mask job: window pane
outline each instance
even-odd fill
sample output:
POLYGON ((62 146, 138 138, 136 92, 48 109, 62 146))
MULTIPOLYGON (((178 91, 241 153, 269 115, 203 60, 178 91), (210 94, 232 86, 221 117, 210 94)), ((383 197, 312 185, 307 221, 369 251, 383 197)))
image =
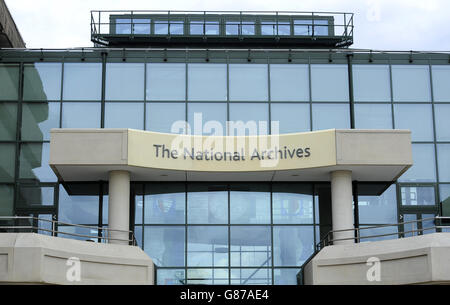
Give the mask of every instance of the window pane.
MULTIPOLYGON (((446 217, 450 217, 450 184, 441 184, 440 186, 439 184, 440 197, 440 201, 442 205, 442 216, 446 217)), ((1 198, 0 200, 1 202, 1 198)))
POLYGON ((404 173, 399 179, 399 181, 424 182, 436 182, 436 176, 434 144, 413 144, 412 147, 413 162, 413 166, 404 173))
POLYGON ((16 141, 16 135, 17 113, 17 103, 5 103, 1 102, 0 105, 0 140, 5 140, 16 141))
POLYGON ((184 184, 167 184, 159 185, 155 184, 146 186, 146 195, 144 196, 145 206, 145 219, 144 217, 145 224, 166 224, 173 223, 181 224, 185 223, 185 188, 184 184))
POLYGON ((228 269, 211 268, 209 269, 202 268, 200 269, 187 269, 187 284, 194 285, 226 285, 230 282, 228 282, 229 273, 228 269))
POLYGON ((33 101, 60 100, 61 94, 61 85, 62 63, 35 63, 32 65, 24 65, 24 80, 23 99, 33 101))
POLYGON ((45 140, 50 140, 50 128, 59 128, 60 116, 60 102, 50 102, 48 103, 23 103, 22 110, 22 140, 40 141, 45 140))
POLYGON ((131 32, 131 19, 117 19, 115 20, 116 24, 116 34, 130 34, 131 32))
POLYGON ((185 270, 183 269, 157 269, 157 285, 184 285, 185 283, 185 270))
POLYGON ((390 104, 355 104, 355 127, 359 129, 392 129, 392 112, 390 104))
POLYGON ((77 227, 71 226, 65 226, 61 225, 59 226, 58 227, 58 237, 66 238, 84 241, 88 241, 97 242, 98 238, 98 229, 94 228, 77 227), (78 235, 84 235, 82 236, 76 236, 78 235), (68 234, 63 234, 66 233, 68 234))
POLYGON ((36 180, 42 182, 53 182, 57 181, 57 178, 53 171, 48 164, 49 160, 49 155, 50 143, 30 143, 26 144, 22 144, 20 154, 20 179, 29 179, 36 180))
POLYGON ((231 266, 242 267, 252 266, 257 267, 271 267, 271 231, 270 226, 230 226, 231 262, 231 266))
POLYGON ((99 202, 99 196, 93 194, 92 189, 97 188, 98 190, 98 185, 77 185, 77 189, 85 188, 86 192, 83 194, 69 194, 64 187, 60 184, 59 193, 59 210, 58 215, 59 221, 75 224, 89 224, 96 225, 98 224, 99 202))
POLYGON ((154 131, 159 132, 171 133, 173 127, 175 128, 173 132, 180 133, 175 127, 179 126, 172 126, 177 121, 181 122, 185 122, 185 103, 147 103, 146 112, 146 130, 154 131))
POLYGON ((309 101, 309 74, 307 65, 293 64, 272 64, 270 67, 270 87, 271 101, 309 101))
POLYGON ((394 101, 405 102, 411 101, 412 102, 426 102, 430 101, 430 88, 429 67, 424 65, 393 65, 392 68, 393 95, 394 101))
POLYGON ((144 250, 152 259, 154 263, 159 267, 172 267, 185 266, 185 227, 169 226, 148 226, 144 228, 144 250))
POLYGON ((186 77, 185 64, 170 63, 160 64, 147 64, 147 82, 146 86, 147 94, 147 100, 185 100, 186 77))
POLYGON ((367 226, 361 225, 360 236, 361 237, 360 242, 378 241, 385 240, 397 239, 398 237, 398 227, 396 226, 379 227, 367 229, 363 229, 371 226, 367 226), (386 234, 390 234, 385 236, 369 237, 372 236, 381 235, 385 235, 386 234), (367 238, 362 238, 365 237, 367 238))
POLYGON ((279 133, 289 133, 309 131, 310 129, 310 104, 271 104, 271 114, 272 134, 276 133, 273 123, 278 121, 279 127, 279 133))
POLYGON ((193 35, 202 35, 203 33, 203 22, 201 21, 191 21, 190 24, 190 34, 193 35))
POLYGON ((311 224, 314 222, 313 215, 313 203, 312 188, 310 185, 288 184, 274 184, 272 188, 273 192, 272 194, 273 206, 273 223, 278 224, 311 224))
POLYGON ((19 190, 19 195, 18 204, 22 207, 45 206, 54 206, 54 187, 43 187, 25 186, 21 186, 19 190))
POLYGON ((422 104, 418 104, 414 105, 412 104, 406 105, 398 104, 394 105, 395 123, 395 129, 410 129, 412 141, 433 141, 433 131, 432 110, 431 105, 422 104))
POLYGON ((439 141, 450 141, 450 105, 446 104, 435 104, 434 107, 435 114, 436 136, 436 140, 439 141))
POLYGON ((226 186, 214 185, 194 185, 196 184, 188 186, 188 192, 187 196, 188 204, 188 223, 197 224, 224 224, 228 223, 228 194, 226 186))
POLYGON ((0 143, 0 182, 13 182, 14 180, 15 174, 15 144, 0 143))
POLYGON ((261 22, 261 35, 276 35, 276 21, 269 21, 267 22, 261 22))
POLYGON ((155 21, 154 24, 154 33, 160 35, 167 35, 168 33, 168 21, 155 21))
POLYGON ((353 65, 353 77, 354 97, 355 101, 383 101, 388 102, 391 100, 390 93, 390 80, 389 65, 353 65))
POLYGON ((433 91, 434 102, 439 102, 443 101, 450 102, 450 66, 446 66, 442 65, 443 66, 432 66, 433 91))
POLYGON ((347 65, 323 64, 324 65, 314 64, 311 67, 311 78, 312 100, 315 101, 349 101, 348 76, 348 69, 347 65))
POLYGON ((65 102, 62 106, 62 128, 100 128, 101 116, 101 103, 73 103, 65 102))
POLYGON ((19 65, 10 65, 0 64, 0 100, 18 100, 19 77, 19 65))
POLYGON ((282 36, 285 35, 290 35, 290 23, 288 22, 278 22, 278 35, 282 36))
POLYGON ((226 22, 226 35, 238 35, 239 33, 239 21, 231 22, 226 22))
POLYGON ((229 135, 245 135, 268 134, 268 104, 264 103, 233 103, 229 105, 230 116, 229 135), (239 125, 239 120, 241 122, 239 125))
POLYGON ((64 75, 63 98, 65 100, 101 100, 102 73, 102 63, 64 63, 64 75))
POLYGON ((274 266, 300 266, 314 253, 314 230, 313 226, 274 226, 273 230, 274 252, 274 266))
POLYGON ((143 19, 139 18, 137 19, 133 19, 133 28, 134 34, 150 34, 151 24, 151 19, 143 19))
POLYGON ((384 193, 378 196, 376 195, 358 195, 359 222, 363 224, 386 224, 397 223, 397 207, 396 190, 395 185, 391 185, 384 193))
MULTIPOLYGON (((12 216, 14 213, 14 187, 9 185, 0 185, 0 216, 12 216)), ((1 173, 1 169, 0 167, 0 171, 1 173)))
POLYGON ((227 69, 225 64, 188 64, 188 99, 194 101, 227 101, 227 69))
POLYGON ((244 185, 232 185, 230 195, 230 218, 231 223, 248 224, 253 224, 270 223, 270 194, 268 186, 256 184, 253 185, 249 184, 244 185))
POLYGON ((105 105, 105 128, 120 128, 143 129, 144 127, 144 103, 110 103, 106 102, 105 105))
POLYGON ((242 22, 241 30, 241 34, 244 35, 255 35, 255 27, 254 22, 249 22, 243 21, 245 22, 242 22))
POLYGON ((301 269, 285 268, 282 268, 278 269, 274 269, 274 285, 297 285, 297 275, 300 270, 301 269))
POLYGON ((106 66, 106 82, 105 87, 106 100, 144 100, 144 64, 134 63, 108 63, 106 66))
POLYGON ((230 281, 231 285, 272 285, 272 269, 268 268, 256 268, 258 269, 249 268, 241 269, 237 268, 233 268, 231 271, 231 276, 230 281))
POLYGON ((220 136, 225 135, 226 131, 227 111, 227 104, 223 103, 188 103, 188 120, 191 131, 192 134, 201 135, 201 134, 208 135, 214 134, 220 136))
POLYGON ((450 144, 438 144, 437 146, 438 168, 439 174, 439 178, 440 182, 450 182, 450 144))
POLYGON ((187 264, 188 266, 203 267, 209 267, 228 266, 228 226, 188 226, 187 264))
POLYGON ((230 100, 237 101, 264 101, 268 100, 268 79, 267 64, 229 64, 229 72, 230 100))
POLYGON ((409 186, 407 187, 401 187, 401 191, 402 205, 406 206, 429 205, 436 205, 435 198, 435 187, 423 187, 409 186))
POLYGON ((170 21, 170 34, 173 35, 183 35, 183 21, 170 21))
POLYGON ((346 129, 350 128, 350 123, 349 106, 346 104, 312 104, 312 110, 313 130, 336 129, 346 129))
POLYGON ((141 248, 142 250, 143 246, 142 242, 143 232, 143 227, 141 226, 136 226, 134 227, 134 231, 133 233, 136 240, 137 246, 141 248))

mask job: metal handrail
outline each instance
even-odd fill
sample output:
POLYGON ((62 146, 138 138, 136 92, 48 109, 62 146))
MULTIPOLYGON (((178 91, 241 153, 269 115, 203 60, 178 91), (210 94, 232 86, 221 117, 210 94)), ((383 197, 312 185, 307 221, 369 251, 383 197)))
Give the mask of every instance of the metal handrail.
POLYGON ((75 237, 79 237, 91 239, 96 239, 101 241, 101 242, 118 241, 126 242, 130 245, 135 246, 137 245, 137 241, 134 235, 133 231, 128 230, 124 230, 112 229, 106 226, 101 227, 75 224, 68 223, 51 219, 53 220, 31 216, 0 216, 0 221, 3 220, 17 221, 18 220, 28 220, 34 222, 44 222, 51 223, 51 229, 44 228, 38 225, 37 226, 32 224, 28 225, 4 225, 0 223, 0 230, 29 230, 32 232, 37 232, 41 231, 51 233, 52 236, 65 235, 75 237), (105 237, 98 234, 94 235, 90 235, 67 232, 56 230, 59 225, 66 227, 71 227, 87 229, 97 230, 97 232, 105 233, 105 237), (125 233, 129 235, 128 239, 119 238, 115 238, 111 237, 111 232, 125 233))

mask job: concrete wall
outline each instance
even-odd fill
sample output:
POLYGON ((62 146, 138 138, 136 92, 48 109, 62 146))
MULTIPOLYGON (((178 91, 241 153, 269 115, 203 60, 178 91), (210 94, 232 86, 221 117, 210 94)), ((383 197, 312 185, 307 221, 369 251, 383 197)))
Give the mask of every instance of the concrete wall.
POLYGON ((11 15, 4 1, 5 0, 0 0, 0 48, 25 48, 25 44, 21 36, 11 15))
POLYGON ((49 236, 31 233, 0 233, 0 284, 76 284, 138 284, 150 285, 154 284, 154 266, 152 260, 138 247, 123 245, 103 244, 49 236), (72 258, 79 258, 79 273, 76 271, 77 260, 72 258), (76 281, 79 274, 80 281, 76 281))

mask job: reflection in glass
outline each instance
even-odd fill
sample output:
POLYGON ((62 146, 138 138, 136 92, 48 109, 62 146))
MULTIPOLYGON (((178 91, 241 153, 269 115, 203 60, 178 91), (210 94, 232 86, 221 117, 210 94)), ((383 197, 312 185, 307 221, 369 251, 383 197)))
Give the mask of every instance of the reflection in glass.
POLYGON ((32 101, 60 100, 61 94, 61 85, 62 63, 34 63, 33 65, 24 65, 24 80, 23 99, 32 101))
POLYGON ((312 189, 311 185, 287 184, 273 184, 272 202, 273 223, 280 224, 286 223, 287 224, 312 224, 314 220, 312 189))
POLYGON ((432 110, 431 105, 423 104, 395 104, 394 107, 395 129, 407 129, 411 130, 411 135, 412 141, 433 141, 433 129, 432 110))
POLYGON ((350 128, 350 119, 349 108, 348 104, 312 104, 312 112, 313 130, 338 129, 346 129, 350 128))
POLYGON ((442 182, 450 182, 450 144, 438 144, 437 147, 438 168, 439 170, 439 181, 442 182))
POLYGON ((62 128, 100 128, 101 116, 101 103, 93 103, 85 102, 81 103, 67 102, 62 103, 62 128))
POLYGON ((422 182, 436 182, 436 172, 435 159, 434 144, 412 144, 413 166, 404 173, 399 179, 399 181, 422 182))
POLYGON ((12 182, 14 181, 15 173, 15 144, 4 143, 0 143, 0 182, 12 182))
POLYGON ((328 34, 328 20, 321 20, 315 19, 313 20, 294 20, 294 34, 296 35, 311 36, 309 35, 320 36, 327 36, 328 34), (314 25, 313 27, 313 23, 314 21, 314 25))
POLYGON ((22 103, 22 128, 21 130, 22 140, 39 141, 46 141, 50 140, 50 128, 59 128, 60 118, 60 103, 56 102, 51 102, 47 103, 22 103))
POLYGON ((233 285, 272 285, 272 269, 268 268, 256 268, 258 269, 250 268, 241 269, 239 268, 231 268, 231 274, 230 283, 233 285))
POLYGON ((188 64, 188 99, 192 101, 227 101, 227 69, 226 64, 188 64))
POLYGON ((137 18, 139 19, 133 19, 133 30, 134 34, 150 34, 151 24, 151 19, 137 18))
POLYGON ((0 141, 4 140, 15 141, 16 139, 17 112, 17 103, 6 103, 0 102, 0 141))
POLYGON ((230 200, 230 222, 236 224, 255 224, 270 223, 270 193, 266 185, 254 185, 248 184, 243 186, 235 185, 231 185, 230 200))
POLYGON ((121 128, 144 129, 144 103, 111 103, 105 102, 105 128, 121 128))
POLYGON ((247 135, 268 134, 268 122, 269 116, 267 103, 233 103, 229 105, 229 114, 230 120, 234 124, 235 128, 230 125, 228 131, 228 135, 247 135), (238 128, 245 125, 246 128, 238 128), (241 124, 238 122, 241 121, 241 124))
POLYGON ((392 114, 391 105, 387 104, 355 104, 355 124, 356 128, 361 129, 392 129, 392 114))
POLYGON ((102 63, 64 63, 64 70, 63 100, 101 100, 102 74, 102 63))
POLYGON ((388 65, 352 65, 353 73, 354 101, 369 102, 391 102, 390 85, 390 74, 388 65))
POLYGON ((14 213, 14 187, 11 185, 1 185, 0 183, 0 216, 12 216, 14 213))
POLYGON ((228 226, 189 226, 187 234, 188 234, 187 255, 187 265, 197 267, 207 267, 211 266, 215 267, 220 266, 228 266, 228 226))
POLYGON ((106 66, 106 79, 105 90, 106 100, 120 100, 127 101, 144 100, 144 64, 138 63, 108 63, 106 66))
POLYGON ((185 283, 185 270, 183 269, 157 269, 157 285, 184 285, 185 283))
POLYGON ((20 159, 20 179, 30 179, 42 182, 53 182, 58 180, 56 176, 48 164, 49 160, 49 155, 50 143, 30 143, 26 144, 21 144, 20 159))
POLYGON ((269 267, 272 265, 271 254, 271 231, 270 226, 230 226, 231 259, 230 265, 236 267, 265 267, 263 266, 269 267))
MULTIPOLYGON (((302 104, 278 103, 276 104, 271 104, 271 122, 278 122, 279 126, 279 134, 288 133, 301 132, 310 131, 310 104, 302 104)), ((272 128, 272 134, 275 134, 275 130, 272 128)))
POLYGON ((88 190, 94 188, 87 185, 82 186, 80 185, 77 189, 85 188, 86 192, 79 194, 69 194, 64 187, 60 184, 59 193, 59 206, 58 217, 59 221, 75 224, 89 224, 97 226, 98 225, 99 201, 99 196, 88 190))
POLYGON ((314 253, 314 230, 313 226, 274 226, 273 230, 274 262, 274 266, 300 266, 314 253))
POLYGON ((20 186, 19 191, 19 197, 18 201, 19 205, 23 207, 44 206, 50 206, 54 205, 54 187, 23 186, 20 186))
POLYGON ((184 226, 148 226, 144 228, 144 250, 152 259, 154 263, 159 267, 169 266, 174 267, 180 266, 185 266, 185 230, 184 226))
POLYGON ((436 140, 439 141, 450 141, 450 104, 435 104, 434 107, 435 116, 436 134, 436 140))
MULTIPOLYGON (((181 133, 185 130, 180 130, 176 127, 180 125, 178 123, 177 126, 173 125, 176 122, 185 122, 185 103, 147 103, 146 110, 146 130, 169 133, 181 133), (176 129, 171 128, 173 127, 176 129)), ((186 128, 184 123, 183 125, 182 123, 183 129, 186 128)))
POLYGON ((436 204, 435 199, 435 187, 409 186, 402 186, 401 189, 402 206, 419 206, 423 205, 427 206, 436 204))
POLYGON ((311 79, 312 101, 329 101, 336 102, 349 100, 348 77, 348 69, 347 65, 333 64, 313 64, 311 67, 311 79))
POLYGON ((429 67, 425 65, 392 65, 392 72, 393 94, 394 101, 403 102, 426 102, 430 101, 430 80, 429 67))
POLYGON ((433 92, 433 97, 435 102, 450 102, 450 85, 449 87, 450 79, 450 66, 446 65, 433 65, 432 68, 433 92))
POLYGON ((0 100, 9 100, 13 101, 18 99, 19 83, 19 65, 0 64, 0 100))
POLYGON ((227 285, 228 283, 229 272, 228 269, 221 269, 215 268, 207 269, 204 268, 200 269, 187 269, 187 284, 196 285, 227 285))
POLYGON ((358 195, 359 222, 363 224, 386 224, 397 223, 397 205, 396 192, 395 185, 391 185, 389 188, 380 195, 358 195))
POLYGON ((223 136, 221 135, 226 135, 227 107, 227 103, 188 103, 188 120, 190 128, 191 134, 200 135, 211 135, 213 134, 223 136))
POLYGON ((195 224, 224 224, 228 223, 228 193, 225 186, 218 186, 212 185, 210 186, 206 185, 188 185, 189 189, 187 194, 188 206, 188 223, 195 224))
POLYGON ((296 64, 270 64, 270 89, 271 101, 309 101, 309 76, 308 65, 296 64))
POLYGON ((116 24, 115 27, 115 34, 130 34, 132 26, 131 19, 115 19, 116 24))
POLYGON ((180 224, 185 223, 185 188, 184 184, 164 184, 160 185, 155 184, 146 186, 146 194, 144 197, 145 206, 144 217, 145 224, 180 224))
POLYGON ((235 101, 268 101, 268 73, 266 64, 229 64, 229 90, 230 100, 235 101))
POLYGON ((146 82, 147 100, 185 100, 186 82, 186 74, 185 70, 186 66, 184 63, 166 63, 162 64, 156 63, 147 64, 147 78, 146 82))

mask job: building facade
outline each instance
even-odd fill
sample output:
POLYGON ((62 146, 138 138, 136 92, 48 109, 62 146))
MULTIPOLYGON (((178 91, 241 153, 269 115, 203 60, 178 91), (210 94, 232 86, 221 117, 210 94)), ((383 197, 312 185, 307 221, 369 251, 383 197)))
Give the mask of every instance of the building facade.
MULTIPOLYGON (((411 129, 413 166, 396 181, 353 182, 353 214, 355 227, 396 223, 439 215, 450 216, 450 53, 371 51, 346 48, 296 47, 277 45, 275 37, 296 35, 295 21, 277 22, 272 42, 237 43, 218 39, 202 47, 203 40, 195 41, 195 47, 182 49, 181 44, 195 40, 188 35, 212 36, 227 23, 192 19, 176 22, 172 19, 160 21, 145 16, 136 21, 114 22, 122 40, 110 39, 111 46, 61 50, 0 49, 0 215, 33 215, 62 222, 102 227, 108 225, 108 181, 61 181, 49 165, 50 132, 51 128, 126 128, 166 133, 180 133, 207 136, 219 131, 208 126, 208 122, 218 122, 223 135, 231 135, 226 122, 257 122, 246 127, 244 135, 272 135, 335 129, 411 129), (172 38, 169 47, 158 41, 155 47, 143 48, 141 44, 129 45, 133 31, 172 38), (186 40, 177 44, 175 35, 186 40)), ((314 253, 315 246, 331 229, 331 187, 328 181, 270 181, 253 180, 205 181, 169 181, 162 176, 157 180, 132 182, 130 200, 130 225, 139 244, 155 263, 157 284, 297 284, 296 276, 304 262, 314 253)), ((258 19, 253 28, 250 21, 240 20, 236 30, 240 36, 249 26, 247 36, 262 36, 274 26, 258 19)), ((379 235, 413 230, 404 226, 385 228, 379 235)), ((417 222, 417 229, 432 227, 433 222, 417 222)), ((78 234, 103 234, 76 228, 78 234)), ((59 225, 58 231, 75 229, 59 225)), ((368 240, 390 239, 392 235, 368 240)), ((323 36, 333 36, 327 31, 323 36)))

